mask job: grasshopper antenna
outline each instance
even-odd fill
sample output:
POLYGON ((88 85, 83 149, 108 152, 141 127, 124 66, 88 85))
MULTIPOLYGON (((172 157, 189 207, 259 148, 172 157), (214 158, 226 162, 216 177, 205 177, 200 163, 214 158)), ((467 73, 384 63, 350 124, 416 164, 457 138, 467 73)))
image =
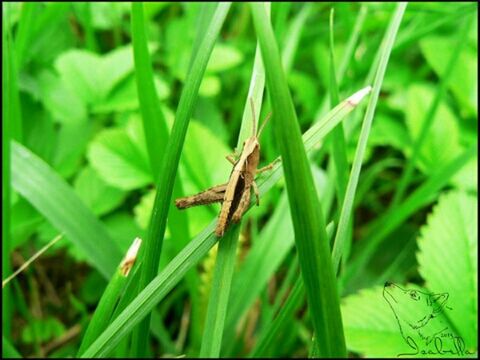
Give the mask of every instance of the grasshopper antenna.
POLYGON ((252 97, 249 97, 252 111, 252 120, 253 124, 252 131, 253 136, 255 136, 256 132, 256 128, 255 113, 255 109, 253 99, 252 97))
POLYGON ((263 130, 266 124, 271 117, 272 116, 272 112, 270 112, 267 116, 262 124, 259 129, 259 131, 257 137, 260 138, 261 133, 263 130))

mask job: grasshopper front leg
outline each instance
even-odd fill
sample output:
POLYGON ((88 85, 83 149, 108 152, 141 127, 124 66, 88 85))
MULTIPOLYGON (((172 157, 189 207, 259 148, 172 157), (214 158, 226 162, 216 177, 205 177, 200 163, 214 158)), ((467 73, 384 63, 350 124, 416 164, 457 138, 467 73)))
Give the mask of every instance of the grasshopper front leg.
POLYGON ((236 148, 235 150, 234 148, 234 152, 231 154, 226 155, 226 159, 233 165, 235 165, 239 156, 239 155, 236 148))
POLYGON ((268 165, 265 166, 256 170, 256 175, 260 174, 266 171, 273 169, 274 165, 281 160, 278 158, 276 159, 268 165))

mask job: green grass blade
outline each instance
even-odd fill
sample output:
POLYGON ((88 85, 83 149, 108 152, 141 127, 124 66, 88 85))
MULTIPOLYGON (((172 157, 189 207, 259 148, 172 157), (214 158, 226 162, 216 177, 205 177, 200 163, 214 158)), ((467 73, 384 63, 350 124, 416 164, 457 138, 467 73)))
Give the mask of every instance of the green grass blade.
POLYGON ((443 98, 447 91, 450 78, 451 75, 456 66, 457 62, 462 51, 462 47, 466 43, 465 39, 470 29, 471 21, 473 20, 473 16, 469 16, 468 19, 464 22, 462 27, 458 34, 458 38, 453 51, 448 62, 444 73, 441 77, 440 83, 438 84, 435 96, 425 116, 418 136, 414 141, 411 154, 404 168, 393 198, 391 205, 392 209, 396 207, 402 199, 407 188, 410 183, 417 160, 423 145, 426 140, 435 117, 436 112, 443 98))
POLYGON ((378 226, 373 227, 371 231, 366 235, 358 254, 349 264, 344 275, 344 279, 346 283, 353 281, 368 262, 378 247, 384 239, 410 216, 421 208, 434 200, 435 196, 440 189, 447 184, 450 179, 470 160, 477 155, 477 144, 474 144, 441 168, 419 187, 396 208, 384 214, 377 222, 378 226))
POLYGON ((232 277, 235 264, 236 250, 238 240, 240 225, 236 224, 229 229, 219 243, 210 296, 207 311, 203 338, 199 356, 202 358, 214 358, 220 356, 221 346, 229 296, 230 294, 232 277))
MULTIPOLYGON (((139 290, 144 289, 151 280, 157 275, 158 267, 169 209, 171 205, 171 200, 174 183, 182 148, 189 123, 198 95, 198 91, 217 37, 230 7, 230 3, 219 4, 197 53, 190 72, 187 76, 186 82, 180 98, 175 120, 167 145, 158 182, 156 195, 145 246, 141 256, 143 264, 139 282, 139 290)), ((146 316, 134 334, 134 344, 131 350, 138 356, 142 356, 145 352, 147 347, 150 316, 146 316)))
MULTIPOLYGON (((216 218, 182 250, 122 312, 118 316, 111 324, 85 352, 81 357, 96 357, 108 355, 122 339, 126 335, 130 332, 135 325, 152 310, 152 308, 168 294, 174 286, 178 284, 188 270, 192 268, 211 248, 218 240, 213 233, 216 225, 216 218)), ((304 134, 303 139, 307 150, 313 150, 328 133, 335 126, 353 110, 356 104, 352 100, 360 100, 359 92, 365 95, 365 91, 361 90, 344 101, 326 115, 324 119, 318 122, 304 134)), ((268 174, 258 180, 259 190, 261 196, 270 190, 282 176, 282 164, 277 164, 268 174)))
POLYGON ((131 7, 132 38, 134 55, 135 71, 139 102, 150 164, 155 179, 158 179, 158 175, 165 147, 168 137, 168 129, 166 123, 155 88, 152 68, 150 56, 147 45, 147 40, 143 10, 143 3, 136 2, 132 2, 131 7))
MULTIPOLYGON (((331 150, 333 162, 335 169, 336 178, 335 182, 337 191, 337 196, 339 204, 343 203, 347 182, 348 161, 347 160, 345 135, 342 122, 333 129, 331 136, 332 144, 331 150)), ((339 92, 336 74, 334 55, 334 37, 333 26, 334 10, 332 7, 330 14, 330 93, 330 103, 332 109, 339 103, 339 92)))
MULTIPOLYGON (((11 67, 11 38, 7 36, 5 15, 2 16, 2 49, 4 56, 2 56, 2 124, 2 279, 5 279, 11 272, 10 254, 11 252, 11 179, 11 153, 12 123, 16 121, 15 116, 15 112, 10 104, 14 103, 12 98, 13 92, 11 78, 13 74, 11 67)), ((10 338, 11 323, 10 298, 11 293, 9 289, 2 290, 2 333, 8 338, 10 338)), ((2 9, 6 5, 2 4, 2 9)))
POLYGON ((267 349, 271 346, 280 330, 285 326, 285 323, 291 319, 303 300, 304 292, 305 291, 302 278, 298 277, 287 299, 283 305, 282 309, 278 315, 268 326, 262 333, 263 335, 257 342, 249 357, 255 358, 264 356, 267 349))
POLYGON ((359 10, 353 29, 347 43, 345 51, 338 69, 337 77, 338 87, 341 87, 344 76, 350 64, 353 57, 354 51, 361 33, 363 26, 367 13, 367 7, 364 5, 362 5, 359 10))
POLYGON ((19 21, 18 28, 15 40, 16 63, 19 69, 23 67, 24 62, 25 58, 25 53, 31 40, 32 34, 33 24, 35 20, 35 13, 39 4, 34 2, 27 2, 22 4, 21 16, 19 21))
POLYGON ((90 262, 104 277, 109 278, 113 274, 122 255, 117 245, 111 238, 102 224, 83 203, 70 186, 51 169, 48 165, 22 145, 12 141, 12 163, 16 163, 12 168, 12 187, 23 196, 54 226, 81 249, 87 256, 90 262))
POLYGON ((86 350, 107 326, 113 314, 116 305, 127 283, 128 277, 134 265, 141 242, 140 238, 136 238, 127 252, 108 284, 104 292, 89 323, 89 325, 83 337, 77 356, 86 350))
MULTIPOLYGON (((236 252, 239 234, 240 225, 237 225, 225 235, 219 245, 216 261, 205 323, 204 331, 200 353, 200 357, 219 357, 221 348, 230 293, 234 268, 236 259, 236 252)), ((253 125, 255 121, 255 128, 258 129, 258 123, 265 84, 265 75, 264 68, 258 44, 257 45, 253 69, 249 88, 249 92, 245 103, 241 126, 237 143, 237 151, 241 152, 241 147, 245 140, 252 135, 253 125), (254 103, 254 109, 255 114, 252 112, 250 100, 254 103)))
POLYGON ((267 82, 274 114, 272 119, 282 159, 295 234, 295 239, 310 310, 319 345, 323 356, 346 356, 345 343, 335 279, 331 262, 331 256, 323 216, 314 185, 310 167, 302 140, 299 126, 286 80, 272 28, 268 22, 263 4, 251 4, 255 27, 262 51, 262 55, 266 69, 267 82))
POLYGON ((23 358, 20 354, 13 346, 5 337, 5 335, 2 335, 2 358, 23 358))
POLYGON ((305 3, 302 8, 300 12, 296 15, 287 31, 286 36, 286 40, 284 43, 285 47, 282 53, 282 63, 284 67, 286 73, 288 73, 293 65, 294 57, 297 52, 297 50, 302 32, 307 19, 311 13, 313 9, 313 3, 305 3))
POLYGON ((351 218, 355 194, 361 169, 363 159, 367 144, 373 118, 381 87, 392 48, 404 13, 407 5, 406 3, 399 3, 396 8, 385 34, 381 47, 381 52, 379 64, 375 74, 372 93, 366 111, 354 159, 340 216, 337 232, 335 238, 332 257, 335 269, 338 269, 345 245, 348 232, 348 224, 351 218))

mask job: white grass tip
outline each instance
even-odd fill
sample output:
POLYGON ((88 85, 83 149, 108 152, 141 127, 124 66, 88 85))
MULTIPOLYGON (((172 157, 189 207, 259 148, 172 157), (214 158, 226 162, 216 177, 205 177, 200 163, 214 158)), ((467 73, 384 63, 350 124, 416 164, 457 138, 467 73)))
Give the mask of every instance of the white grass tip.
POLYGON ((127 252, 125 256, 120 265, 120 269, 121 273, 125 276, 129 276, 128 275, 136 260, 138 252, 142 242, 141 238, 137 237, 136 237, 127 252))
POLYGON ((370 85, 358 91, 352 95, 347 99, 348 104, 349 103, 353 106, 357 106, 364 97, 368 94, 369 94, 372 89, 372 88, 370 85))

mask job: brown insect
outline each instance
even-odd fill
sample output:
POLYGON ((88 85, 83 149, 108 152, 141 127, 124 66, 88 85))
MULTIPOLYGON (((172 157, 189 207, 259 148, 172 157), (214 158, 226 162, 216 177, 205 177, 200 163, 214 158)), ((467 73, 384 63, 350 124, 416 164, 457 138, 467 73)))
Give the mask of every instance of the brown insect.
POLYGON ((236 160, 231 154, 225 157, 234 165, 228 182, 224 184, 215 186, 199 193, 191 196, 180 198, 175 200, 175 204, 179 209, 183 209, 194 206, 219 202, 223 202, 215 232, 218 237, 222 236, 231 221, 238 223, 244 213, 247 209, 250 201, 252 187, 256 197, 256 204, 259 205, 259 194, 257 185, 254 179, 256 174, 263 172, 273 167, 273 163, 257 170, 260 154, 260 145, 258 140, 265 125, 271 116, 272 113, 268 114, 257 134, 256 130, 255 113, 253 101, 250 97, 253 116, 253 121, 252 136, 244 141, 241 156, 236 160))

